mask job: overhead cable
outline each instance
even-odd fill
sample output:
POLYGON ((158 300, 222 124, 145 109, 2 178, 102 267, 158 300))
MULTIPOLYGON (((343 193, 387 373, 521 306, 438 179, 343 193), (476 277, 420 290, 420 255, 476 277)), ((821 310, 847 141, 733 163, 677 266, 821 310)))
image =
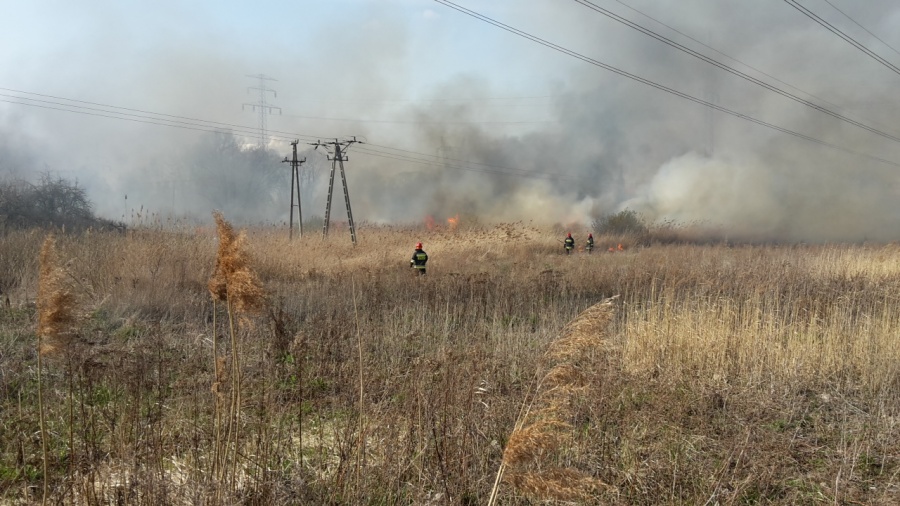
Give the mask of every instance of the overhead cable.
POLYGON ((649 36, 659 41, 716 67, 775 93, 835 118, 846 122, 875 134, 900 143, 900 137, 891 134, 848 117, 789 92, 716 60, 683 45, 642 26, 618 15, 587 0, 574 0, 574 1, 603 15, 649 36))
POLYGON ((518 29, 446 0, 435 0, 436 2, 531 41, 572 57, 635 81, 687 100, 756 124, 821 145, 869 159, 900 167, 900 163, 853 150, 782 127, 693 96, 623 70, 518 29))
POLYGON ((871 50, 828 22, 820 17, 810 10, 794 0, 785 0, 785 2, 800 12, 847 42, 861 51, 865 54, 883 65, 900 76, 900 68, 888 61, 871 50))
MULTIPOLYGON (((198 122, 210 126, 216 125, 241 129, 257 129, 254 127, 213 121, 196 118, 159 113, 146 110, 130 108, 80 100, 51 95, 0 87, 0 90, 26 95, 36 96, 80 104, 84 104, 101 107, 109 110, 79 106, 71 104, 62 103, 5 94, 0 95, 5 97, 53 104, 63 106, 135 117, 191 125, 198 126, 194 123, 186 123, 179 121, 174 121, 164 118, 173 118, 177 120, 186 120, 190 122, 198 122), (117 112, 120 110, 153 115, 159 117, 150 117, 133 114, 117 112)), ((284 138, 289 138, 293 139, 299 137, 312 140, 323 137, 321 136, 299 134, 273 130, 269 132, 285 134, 284 138)), ((62 110, 54 107, 45 107, 51 109, 62 110)), ((96 116, 103 116, 99 114, 90 114, 96 116)))
POLYGON ((741 60, 727 54, 668 24, 646 13, 627 4, 621 0, 613 0, 624 7, 688 39, 701 46, 743 66, 807 96, 841 110, 840 106, 807 91, 801 89, 741 60))
POLYGON ((824 0, 825 2, 842 15, 874 38, 890 49, 896 54, 900 57, 900 51, 899 51, 855 20, 828 0, 824 0))

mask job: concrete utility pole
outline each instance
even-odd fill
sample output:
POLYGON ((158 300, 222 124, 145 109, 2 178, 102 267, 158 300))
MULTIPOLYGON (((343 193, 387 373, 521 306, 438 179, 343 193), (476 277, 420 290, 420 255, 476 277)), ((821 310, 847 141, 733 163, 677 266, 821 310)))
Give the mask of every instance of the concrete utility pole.
POLYGON ((277 109, 281 115, 282 111, 280 107, 267 105, 267 92, 273 92, 273 97, 277 98, 277 94, 275 90, 267 87, 266 81, 278 81, 261 73, 257 75, 247 75, 246 77, 255 78, 259 80, 259 86, 255 87, 247 87, 248 94, 252 90, 258 91, 259 97, 257 103, 246 103, 242 104, 242 111, 248 106, 254 111, 257 111, 259 116, 259 147, 265 151, 268 145, 267 128, 267 115, 272 113, 277 109))
POLYGON ((333 140, 335 141, 310 143, 317 148, 320 146, 330 146, 333 151, 328 153, 328 159, 332 161, 332 165, 330 177, 323 231, 323 239, 328 235, 332 197, 335 171, 338 164, 340 165, 340 171, 343 187, 348 219, 352 242, 354 246, 358 243, 355 230, 355 226, 352 214, 345 171, 343 162, 350 160, 345 154, 350 145, 357 143, 363 143, 354 137, 350 140, 339 141, 338 139, 333 140))
POLYGON ((297 146, 300 140, 296 140, 291 143, 293 151, 293 155, 291 161, 286 157, 282 162, 291 164, 292 169, 291 180, 291 199, 289 216, 289 240, 292 240, 293 225, 294 192, 296 186, 298 216, 299 232, 299 238, 302 238, 303 233, 302 212, 300 194, 300 178, 299 169, 300 165, 306 162, 306 157, 302 160, 297 160, 297 146))

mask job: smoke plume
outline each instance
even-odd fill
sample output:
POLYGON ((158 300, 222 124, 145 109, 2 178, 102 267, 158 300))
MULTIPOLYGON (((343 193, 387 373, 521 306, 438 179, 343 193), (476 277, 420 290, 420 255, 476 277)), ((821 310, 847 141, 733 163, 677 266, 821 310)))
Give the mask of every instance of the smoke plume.
MULTIPOLYGON (((19 70, 0 87, 218 122, 197 130, 188 119, 175 124, 150 114, 118 120, 99 110, 77 109, 82 114, 0 102, 0 176, 35 178, 47 172, 85 185, 101 216, 126 219, 140 208, 160 215, 208 217, 213 208, 239 223, 286 222, 290 197, 289 140, 301 139, 303 217, 323 216, 331 163, 313 141, 358 136, 345 164, 355 220, 380 223, 411 222, 462 215, 486 221, 527 221, 586 225, 599 215, 632 209, 651 221, 710 224, 737 238, 798 241, 891 240, 900 234, 895 163, 900 162, 900 143, 869 133, 721 71, 573 3, 541 2, 470 7, 572 50, 723 107, 843 148, 835 149, 709 109, 517 37, 430 1, 386 1, 373 5, 351 2, 349 10, 330 4, 284 12, 298 30, 277 30, 263 16, 222 10, 196 21, 203 8, 172 5, 172 13, 98 4, 56 7, 67 24, 42 18, 42 1, 19 8, 19 23, 0 21, 5 37, 43 42, 3 46, 0 62, 19 70), (258 106, 261 99, 271 106, 266 149, 258 148, 258 106), (261 97, 254 74, 277 77, 261 97)), ((635 0, 626 2, 698 40, 691 41, 617 3, 605 7, 736 68, 829 109, 895 135, 893 93, 900 78, 786 5, 690 0, 671 5, 635 0), (783 81, 760 74, 730 56, 783 81), (698 41, 729 55, 713 53, 698 41)), ((853 19, 897 48, 900 5, 884 0, 846 6, 853 19)), ((833 10, 816 5, 823 16, 893 62, 900 56, 833 10)), ((345 220, 340 175, 336 175, 332 219, 345 220)), ((68 110, 94 105, 29 96, 68 104, 29 103, 68 110)))

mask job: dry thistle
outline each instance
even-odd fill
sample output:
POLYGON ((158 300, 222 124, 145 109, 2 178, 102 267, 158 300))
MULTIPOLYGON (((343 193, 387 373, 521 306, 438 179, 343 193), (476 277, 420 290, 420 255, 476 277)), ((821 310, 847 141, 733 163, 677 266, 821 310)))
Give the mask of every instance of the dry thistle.
POLYGON ((43 244, 40 255, 40 268, 38 286, 37 307, 39 316, 37 332, 38 336, 41 341, 39 352, 45 355, 69 346, 76 320, 75 315, 76 298, 66 280, 63 269, 58 266, 55 249, 55 240, 52 235, 48 235, 43 244))

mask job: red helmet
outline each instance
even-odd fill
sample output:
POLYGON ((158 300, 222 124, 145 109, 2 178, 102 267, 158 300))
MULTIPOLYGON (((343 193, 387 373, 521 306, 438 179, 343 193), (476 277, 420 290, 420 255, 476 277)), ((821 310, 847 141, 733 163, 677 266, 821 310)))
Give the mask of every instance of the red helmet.
POLYGON ((592 233, 589 233, 589 237, 593 238, 592 237, 592 233))
POLYGON ((567 232, 567 237, 571 237, 571 232, 569 232, 568 234, 567 232))
POLYGON ((423 246, 421 242, 420 242, 416 244, 415 248, 418 249, 422 249, 423 246))

